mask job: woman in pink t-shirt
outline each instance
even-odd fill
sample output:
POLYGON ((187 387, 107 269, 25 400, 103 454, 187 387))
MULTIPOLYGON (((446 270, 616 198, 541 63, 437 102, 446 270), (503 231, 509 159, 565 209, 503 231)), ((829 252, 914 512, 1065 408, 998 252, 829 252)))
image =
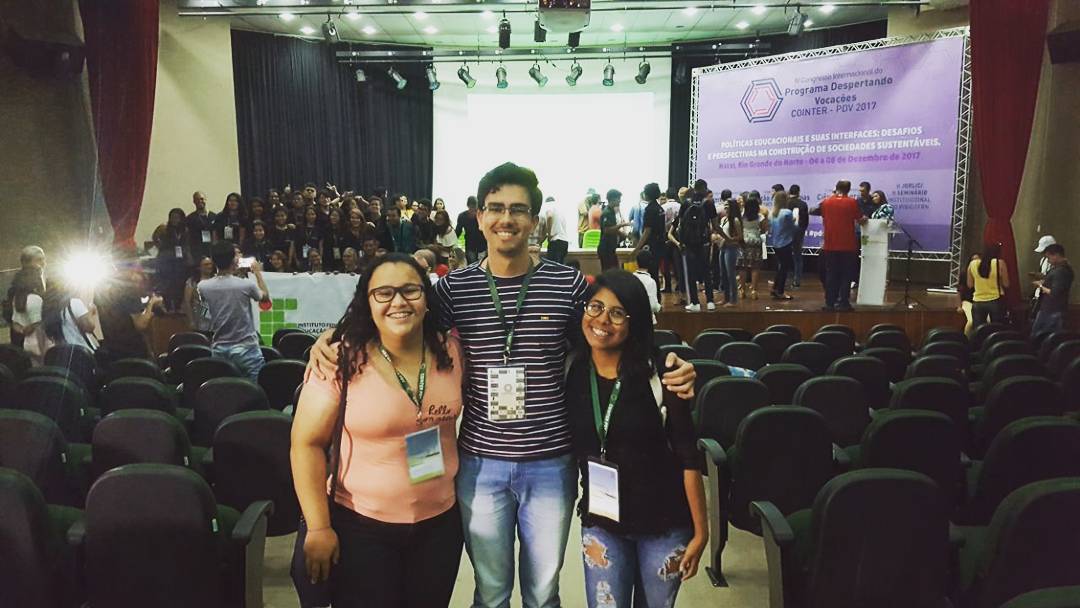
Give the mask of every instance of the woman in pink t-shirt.
POLYGON ((462 364, 459 343, 437 330, 436 317, 428 310, 434 296, 429 279, 411 256, 391 253, 376 260, 358 282, 356 294, 334 334, 341 364, 333 381, 323 381, 312 376, 303 388, 293 425, 291 456, 295 487, 307 526, 303 549, 308 576, 315 582, 327 577, 333 565, 332 591, 334 608, 353 606, 408 607, 447 606, 459 567, 463 538, 453 481, 457 471, 456 420, 462 409, 462 364), (331 463, 337 462, 334 496, 328 501, 327 451, 340 424, 341 432, 339 459, 331 455, 331 463), (347 387, 343 413, 340 406, 342 388, 347 387))

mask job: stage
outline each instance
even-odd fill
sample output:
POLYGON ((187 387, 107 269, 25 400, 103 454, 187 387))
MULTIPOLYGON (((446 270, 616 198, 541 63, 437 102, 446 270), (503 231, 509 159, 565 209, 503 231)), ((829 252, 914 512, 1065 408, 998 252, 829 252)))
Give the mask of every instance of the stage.
MULTIPOLYGON (((713 293, 718 305, 716 311, 704 311, 704 294, 699 295, 703 310, 699 312, 686 312, 680 302, 684 295, 662 293, 662 309, 657 315, 657 328, 675 330, 688 344, 701 331, 707 328, 738 327, 757 333, 774 324, 788 324, 799 327, 805 339, 809 339, 820 326, 832 323, 842 323, 853 328, 859 341, 864 339, 872 326, 881 323, 891 323, 904 327, 913 344, 918 344, 927 330, 936 327, 953 327, 962 329, 966 321, 962 313, 958 312, 959 296, 955 294, 929 293, 925 290, 932 285, 912 285, 910 294, 921 303, 906 307, 901 304, 904 295, 903 284, 894 282, 886 289, 885 306, 856 306, 855 312, 825 312, 820 310, 825 305, 823 288, 816 275, 806 276, 802 287, 789 290, 794 299, 789 301, 774 301, 769 295, 768 275, 763 271, 757 300, 741 299, 735 308, 725 308, 719 305, 722 297, 719 293, 713 293)), ((856 300, 856 291, 852 292, 852 302, 856 300)))

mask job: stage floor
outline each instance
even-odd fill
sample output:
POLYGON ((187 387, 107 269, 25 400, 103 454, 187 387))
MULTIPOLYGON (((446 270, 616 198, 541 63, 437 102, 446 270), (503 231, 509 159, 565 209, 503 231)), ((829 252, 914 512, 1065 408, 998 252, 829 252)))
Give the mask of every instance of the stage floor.
MULTIPOLYGON (((800 328, 806 340, 821 326, 832 323, 841 323, 852 327, 861 341, 872 327, 879 323, 893 323, 904 327, 914 344, 918 344, 927 330, 934 327, 964 327, 965 316, 957 310, 960 300, 957 294, 928 293, 925 289, 941 285, 912 285, 910 294, 914 301, 909 307, 901 304, 904 294, 903 283, 893 283, 887 288, 884 306, 856 306, 854 312, 827 312, 820 310, 825 305, 823 288, 816 276, 803 283, 802 287, 788 290, 794 299, 789 301, 775 301, 769 295, 768 277, 764 272, 758 290, 758 300, 742 298, 735 307, 727 308, 720 306, 722 295, 713 293, 718 308, 714 311, 704 311, 704 293, 699 295, 703 310, 699 312, 686 312, 680 302, 686 295, 662 293, 662 309, 657 315, 657 327, 674 330, 689 343, 702 329, 718 327, 739 327, 757 333, 774 324, 791 324, 800 328)), ((856 300, 857 291, 852 292, 852 302, 856 300)))

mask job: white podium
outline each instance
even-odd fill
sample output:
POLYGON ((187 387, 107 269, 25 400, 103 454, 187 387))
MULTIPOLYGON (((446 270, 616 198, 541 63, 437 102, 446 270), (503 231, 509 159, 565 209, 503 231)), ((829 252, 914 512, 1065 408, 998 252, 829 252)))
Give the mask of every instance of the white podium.
POLYGON ((861 305, 871 305, 880 306, 884 305, 884 301, 888 267, 889 232, 889 221, 881 219, 870 219, 861 228, 861 266, 856 304, 861 305))

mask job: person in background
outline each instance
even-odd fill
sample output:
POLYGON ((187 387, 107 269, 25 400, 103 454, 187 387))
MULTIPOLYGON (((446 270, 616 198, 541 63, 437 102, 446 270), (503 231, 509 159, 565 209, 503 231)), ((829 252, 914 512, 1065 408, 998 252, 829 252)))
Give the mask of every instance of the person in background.
POLYGON ((359 209, 355 209, 349 212, 348 223, 342 235, 342 244, 346 247, 351 247, 355 249, 361 249, 364 241, 374 232, 365 220, 365 217, 359 209))
POLYGON ((324 268, 328 271, 334 271, 340 269, 344 244, 342 214, 339 209, 331 209, 323 226, 322 243, 322 255, 324 268))
POLYGON ((878 189, 871 194, 872 211, 868 217, 871 219, 883 219, 892 222, 894 217, 894 211, 892 206, 890 205, 884 192, 878 189))
MULTIPOLYGON (((27 246, 20 251, 20 268, 16 273, 7 294, 2 303, 3 314, 4 320, 8 322, 10 327, 10 344, 21 348, 25 336, 28 332, 19 331, 12 322, 16 313, 25 312, 25 299, 27 294, 36 292, 39 296, 44 294, 45 285, 44 278, 44 270, 46 263, 45 251, 39 246, 27 246)), ((38 309, 37 318, 36 322, 40 321, 40 309, 38 309)))
POLYGON ((192 264, 189 248, 185 213, 179 207, 169 210, 167 222, 159 231, 155 231, 155 243, 158 249, 156 264, 157 291, 163 295, 165 310, 176 313, 182 309, 184 284, 192 264))
POLYGON ((743 241, 743 224, 737 200, 728 199, 724 215, 717 223, 717 230, 712 236, 712 243, 720 249, 719 261, 724 289, 724 307, 733 307, 737 305, 739 292, 739 282, 737 268, 737 264, 743 241))
POLYGON ((291 272, 288 266, 286 254, 280 250, 275 250, 270 253, 268 272, 285 273, 291 272))
POLYGON ((308 206, 315 206, 318 192, 318 186, 312 182, 306 182, 299 192, 301 200, 298 204, 294 201, 294 208, 301 208, 308 206))
POLYGON ((619 222, 618 217, 622 194, 618 190, 612 189, 607 192, 607 202, 603 209, 600 221, 601 236, 597 251, 602 270, 606 270, 620 267, 616 251, 618 244, 622 237, 622 229, 630 225, 630 222, 619 222))
POLYGON ((201 333, 209 334, 211 328, 209 312, 197 287, 200 282, 215 276, 215 267, 213 261, 208 257, 204 257, 199 260, 194 274, 185 282, 183 311, 187 317, 192 329, 201 333))
MULTIPOLYGON (((632 253, 635 258, 646 246, 652 253, 647 259, 650 263, 645 269, 653 279, 655 289, 659 282, 659 261, 665 252, 666 235, 665 229, 664 211, 659 201, 662 195, 659 185, 654 182, 645 185, 642 195, 646 200, 644 208, 641 212, 641 224, 642 230, 638 241, 632 253)), ((654 290, 651 295, 659 302, 659 294, 654 290)))
POLYGON ((859 188, 857 201, 860 212, 868 218, 876 207, 872 197, 871 184, 867 180, 859 183, 859 188))
POLYGON ((420 199, 417 203, 414 214, 411 219, 413 229, 414 239, 417 247, 426 247, 434 243, 437 235, 437 229, 430 217, 431 207, 431 202, 427 199, 420 199))
POLYGON ((554 197, 548 196, 541 208, 539 225, 537 229, 538 235, 538 242, 542 244, 546 240, 548 244, 544 257, 556 263, 564 263, 568 252, 570 233, 565 217, 559 210, 554 197))
POLYGON ((312 250, 321 251, 322 245, 322 230, 317 207, 309 206, 304 209, 304 220, 302 225, 297 228, 297 243, 296 254, 298 263, 294 266, 299 270, 308 270, 309 254, 312 250))
POLYGON ((269 189, 267 193, 266 200, 267 207, 271 210, 277 207, 282 204, 282 200, 280 192, 276 189, 269 189))
POLYGON ((226 359, 234 362, 244 375, 254 381, 258 381, 258 375, 265 363, 251 312, 251 301, 269 302, 269 292, 263 279, 261 263, 253 262, 249 270, 254 276, 254 280, 237 277, 238 257, 229 242, 218 242, 212 246, 212 258, 217 271, 215 276, 199 282, 197 288, 209 312, 213 337, 211 344, 212 356, 226 359))
POLYGON ((435 235, 434 240, 429 248, 436 252, 441 262, 447 260, 451 257, 454 249, 458 247, 458 239, 450 222, 449 214, 444 209, 435 211, 433 221, 435 229, 435 235))
POLYGON ((214 228, 214 234, 215 240, 225 240, 236 243, 242 243, 246 236, 246 228, 247 222, 246 210, 239 194, 234 192, 227 196, 224 207, 215 219, 214 228))
POLYGON ((752 190, 747 198, 743 213, 743 246, 740 256, 741 266, 749 272, 749 282, 745 286, 745 297, 754 300, 758 299, 757 290, 762 262, 763 234, 769 230, 769 220, 768 213, 762 206, 760 194, 757 190, 752 190))
POLYGON ((630 207, 627 218, 631 225, 630 237, 632 241, 637 242, 641 239, 644 220, 644 210, 648 203, 643 192, 641 193, 638 202, 630 207))
MULTIPOLYGON (((1040 255, 1039 262, 1039 271, 1027 273, 1032 280, 1037 281, 1042 280, 1050 269, 1051 265, 1045 253, 1046 246, 1058 243, 1052 235, 1043 235, 1038 241, 1034 251, 1040 255)), ((1040 285, 1036 285, 1033 297, 1032 306, 1032 319, 1037 315, 1042 291, 1040 285)))
POLYGON ((785 293, 787 279, 793 268, 792 249, 796 225, 787 192, 782 187, 774 191, 772 213, 771 230, 769 239, 772 243, 777 261, 777 267, 771 295, 774 300, 792 300, 791 296, 785 293))
POLYGON ((290 454, 295 489, 307 527, 303 548, 307 573, 312 580, 322 581, 334 566, 333 606, 343 608, 375 606, 391 608, 448 606, 457 577, 463 541, 462 521, 453 482, 459 466, 455 424, 462 410, 462 383, 464 364, 457 340, 438 330, 432 287, 414 260, 405 254, 393 253, 375 263, 359 280, 353 301, 333 333, 340 366, 332 378, 311 377, 303 388, 293 425, 290 454), (334 475, 334 494, 328 497, 327 475, 334 475), (333 440, 336 424, 342 424, 340 446, 333 440), (426 470, 414 465, 415 458, 423 458, 426 470), (327 451, 332 467, 328 472, 327 451))
MULTIPOLYGON (((973 317, 973 298, 974 292, 973 288, 969 282, 969 275, 966 271, 960 273, 957 289, 961 300, 957 312, 963 314, 965 318, 964 335, 970 339, 973 335, 974 328, 973 317)), ((980 259, 980 255, 974 253, 969 260, 967 266, 980 259)))
POLYGON ((321 253, 319 249, 310 249, 308 252, 308 256, 306 260, 305 267, 308 273, 320 273, 324 272, 321 253))
POLYGON ((582 492, 577 511, 581 518, 581 540, 585 573, 586 605, 590 608, 645 606, 674 606, 681 583, 694 577, 708 541, 707 507, 689 401, 661 388, 657 363, 660 355, 653 343, 653 326, 649 321, 651 302, 641 284, 625 271, 615 270, 602 273, 590 288, 580 329, 585 339, 571 365, 567 380, 568 409, 570 414, 573 450, 579 468, 582 492), (618 506, 617 516, 592 498, 614 491, 618 506), (601 474, 615 467, 618 474, 606 488, 601 474))
POLYGON ((440 277, 436 272, 437 260, 435 253, 429 249, 419 249, 412 256, 427 274, 432 285, 436 284, 440 277))
POLYGON ((359 257, 357 251, 351 247, 346 247, 342 255, 342 262, 341 271, 346 273, 355 274, 359 273, 359 257))
POLYGON ((98 313, 103 340, 95 354, 99 366, 105 367, 111 362, 125 358, 152 359, 146 336, 149 331, 154 311, 160 307, 163 301, 160 295, 152 294, 145 288, 146 280, 134 252, 127 250, 118 250, 114 256, 117 260, 114 274, 104 286, 95 290, 94 302, 98 313))
POLYGON ((202 191, 195 191, 192 196, 194 211, 187 216, 187 232, 190 255, 195 259, 209 255, 209 249, 213 239, 213 231, 216 218, 215 214, 207 210, 207 197, 202 191))
POLYGON ((403 193, 394 196, 395 203, 394 207, 397 208, 402 219, 410 221, 414 212, 409 203, 409 199, 407 195, 403 193))
POLYGON ((967 268, 968 283, 973 289, 972 324, 975 329, 988 322, 1004 322, 1004 297, 1005 290, 1009 288, 1008 268, 1004 260, 1000 259, 1001 251, 1001 243, 990 243, 985 246, 981 258, 972 261, 967 268))
POLYGON ((442 211, 446 211, 445 203, 444 199, 440 197, 435 199, 433 205, 433 211, 435 212, 442 211))
POLYGON ((370 236, 362 243, 362 247, 360 251, 359 263, 361 267, 365 267, 378 257, 385 255, 386 250, 381 248, 379 240, 372 235, 368 235, 370 236))
POLYGON ((1065 256, 1065 248, 1060 244, 1055 243, 1046 246, 1043 252, 1051 267, 1045 274, 1041 280, 1035 281, 1035 285, 1040 291, 1039 309, 1031 328, 1032 339, 1051 333, 1062 330, 1064 326, 1064 317, 1068 309, 1069 295, 1074 277, 1074 272, 1065 256))
POLYGON ((792 287, 799 288, 801 284, 804 260, 802 252, 805 236, 809 222, 809 207, 801 197, 801 187, 797 184, 791 184, 789 191, 789 206, 796 222, 796 227, 792 243, 792 256, 793 262, 792 287))
POLYGON ((382 248, 401 253, 411 254, 415 252, 417 248, 414 230, 412 222, 403 219, 399 208, 389 208, 385 216, 385 231, 389 238, 389 243, 381 243, 382 248))
MULTIPOLYGON (((713 285, 721 291, 726 293, 727 288, 726 277, 722 267, 722 249, 717 242, 713 242, 710 238, 709 257, 709 271, 713 281, 713 285)), ((723 189, 720 196, 720 200, 715 202, 714 209, 716 216, 714 220, 714 228, 718 226, 720 221, 725 217, 727 212, 728 202, 732 198, 732 193, 730 189, 723 189)))
POLYGON ((656 321, 655 313, 660 312, 661 308, 658 291, 658 287, 656 281, 647 269, 656 263, 654 257, 650 250, 639 251, 636 256, 637 270, 633 273, 634 277, 640 281, 644 287, 649 298, 652 323, 655 327, 656 321))
POLYGON ((460 238, 464 232, 465 238, 465 251, 466 261, 470 264, 479 260, 486 251, 486 242, 477 220, 477 200, 475 196, 469 196, 467 200, 467 209, 459 214, 456 224, 456 235, 460 238))
POLYGON ((684 278, 683 284, 689 303, 684 307, 687 312, 700 312, 701 308, 698 287, 699 282, 705 283, 706 310, 713 311, 716 307, 713 298, 713 284, 707 268, 707 259, 709 247, 713 232, 715 206, 706 202, 706 187, 700 192, 696 189, 690 192, 691 199, 685 206, 673 226, 669 238, 680 250, 683 256, 684 278))
POLYGON ((660 265, 663 270, 664 280, 663 293, 672 293, 682 290, 681 286, 677 287, 673 284, 672 279, 673 274, 681 283, 681 271, 680 254, 677 247, 673 247, 671 243, 666 239, 666 235, 671 231, 672 226, 679 214, 681 207, 677 189, 670 187, 666 193, 665 200, 662 205, 664 212, 665 225, 664 232, 665 237, 664 241, 663 254, 660 258, 660 265))
POLYGON ((90 298, 89 303, 78 297, 73 286, 69 285, 66 278, 55 276, 50 278, 43 300, 40 324, 37 331, 43 332, 46 339, 53 344, 68 344, 85 346, 92 352, 98 349, 98 342, 94 334, 98 327, 97 307, 90 298))
POLYGON ((12 311, 10 322, 13 345, 25 349, 31 356, 35 365, 42 365, 46 345, 38 341, 43 334, 37 331, 42 319, 43 298, 45 294, 45 283, 42 269, 31 266, 22 268, 16 274, 9 290, 8 296, 12 311))
MULTIPOLYGON (((599 205, 599 196, 591 187, 578 207, 578 234, 579 246, 582 245, 584 233, 593 227, 591 217, 593 207, 599 205)), ((595 228, 599 227, 598 220, 595 228)))
POLYGON ((855 199, 849 196, 850 182, 846 180, 837 181, 835 193, 822 201, 816 212, 822 216, 824 236, 822 250, 823 261, 825 266, 826 296, 823 311, 830 312, 840 311, 847 312, 854 310, 850 302, 851 287, 857 270, 859 246, 856 238, 855 225, 865 223, 866 218, 855 199))
POLYGON ((258 197, 254 197, 248 201, 248 211, 247 215, 248 227, 248 234, 250 234, 250 226, 256 221, 261 221, 265 224, 271 223, 272 219, 263 200, 258 197))
POLYGON ((293 266, 297 237, 295 229, 288 224, 288 211, 283 208, 279 208, 274 211, 274 224, 270 229, 267 236, 273 251, 279 251, 285 256, 284 269, 272 268, 274 272, 282 272, 289 271, 293 266))

